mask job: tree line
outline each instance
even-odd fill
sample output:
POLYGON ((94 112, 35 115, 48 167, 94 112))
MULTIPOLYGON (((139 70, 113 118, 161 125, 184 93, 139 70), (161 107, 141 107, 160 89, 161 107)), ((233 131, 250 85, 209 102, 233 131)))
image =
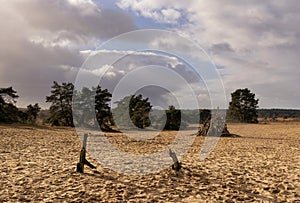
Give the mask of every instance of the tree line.
MULTIPOLYGON (((136 127, 143 129, 151 126, 150 111, 160 111, 153 109, 148 97, 144 99, 142 95, 128 95, 116 103, 117 108, 111 109, 110 104, 112 94, 106 89, 101 88, 100 86, 89 88, 84 87, 79 91, 74 91, 74 86, 71 82, 60 83, 54 81, 51 87, 50 95, 46 97, 46 102, 50 103, 49 115, 45 121, 54 126, 66 126, 85 125, 85 127, 100 127, 103 131, 119 130, 114 128, 116 124, 125 128, 130 128, 132 124, 136 127), (75 112, 72 111, 72 104, 75 110, 75 112), (73 101, 75 95, 76 102, 73 101)), ((0 123, 35 123, 38 115, 41 109, 37 103, 28 105, 26 110, 20 110, 15 105, 18 96, 16 91, 11 87, 8 88, 0 88, 0 123)), ((259 100, 255 98, 255 94, 250 91, 248 88, 235 90, 231 95, 232 99, 229 104, 228 117, 228 121, 236 122, 257 123, 258 113, 257 109, 259 100)), ((182 111, 170 105, 169 109, 164 111, 165 119, 165 125, 162 129, 169 130, 177 130, 187 127, 189 123, 203 123, 211 117, 211 111, 207 109, 182 111)), ((158 126, 160 122, 163 122, 163 118, 156 118, 152 124, 153 127, 158 126)))
MULTIPOLYGON (((51 125, 60 126, 74 126, 74 125, 86 127, 99 127, 104 131, 110 131, 121 130, 114 128, 116 123, 120 128, 128 129, 135 127, 142 129, 149 127, 151 125, 150 112, 152 108, 148 98, 143 98, 142 94, 136 95, 129 95, 116 102, 117 107, 111 110, 110 103, 112 95, 107 89, 102 89, 99 85, 90 89, 84 86, 81 91, 75 91, 73 83, 62 83, 61 85, 54 81, 50 95, 46 97, 46 102, 51 102, 50 111, 49 109, 50 115, 48 120, 51 125), (73 97, 76 97, 76 99, 72 102, 73 97), (73 105, 74 112, 72 112, 72 103, 73 105)), ((181 121, 181 112, 173 106, 170 106, 169 110, 166 111, 167 118, 164 128, 166 130, 179 130, 180 127, 187 126, 184 122, 181 121)), ((159 122, 160 118, 157 118, 156 121, 159 122)))
POLYGON ((285 118, 283 119, 289 118, 293 118, 300 119, 300 110, 292 109, 258 109, 258 116, 259 118, 263 118, 265 119, 270 118, 274 120, 276 120, 278 118, 285 118))
POLYGON ((7 87, 9 88, 0 88, 0 123, 19 123, 30 124, 34 124, 41 109, 37 102, 35 105, 29 104, 25 110, 21 110, 19 109, 15 106, 16 100, 19 96, 18 96, 16 91, 11 87, 7 87))

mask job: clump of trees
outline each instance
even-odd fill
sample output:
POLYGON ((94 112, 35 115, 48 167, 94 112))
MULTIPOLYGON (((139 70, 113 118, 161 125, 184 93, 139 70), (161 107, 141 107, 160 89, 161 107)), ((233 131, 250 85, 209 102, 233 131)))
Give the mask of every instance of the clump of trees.
MULTIPOLYGON (((116 103, 117 107, 113 109, 109 106, 112 95, 107 89, 103 89, 99 86, 90 88, 83 87, 81 91, 74 91, 74 85, 71 83, 64 83, 60 84, 54 81, 50 95, 46 97, 46 101, 51 103, 49 114, 48 122, 55 126, 74 126, 73 115, 75 120, 76 124, 86 127, 99 127, 104 131, 113 131, 113 127, 116 123, 118 127, 125 129, 129 129, 136 127, 143 129, 151 126, 150 113, 152 106, 148 98, 145 98, 141 95, 130 95, 125 97, 116 103), (72 102, 73 95, 76 95, 76 101, 72 102), (72 103, 74 107, 75 112, 72 112, 72 103)), ((184 128, 188 125, 181 120, 181 111, 172 106, 165 112, 167 119, 166 124, 164 127, 165 130, 179 130, 180 127, 184 128)))
MULTIPOLYGON (((74 91, 74 85, 71 83, 64 83, 60 84, 54 81, 50 95, 46 97, 46 102, 51 102, 50 113, 48 120, 52 125, 59 126, 74 126, 73 113, 77 123, 86 127, 99 127, 104 131, 112 131, 112 127, 114 124, 111 108, 109 105, 112 95, 107 89, 102 89, 99 85, 90 89, 84 86, 81 91, 74 91), (72 98, 73 94, 76 94, 76 103, 74 102, 76 112, 72 112, 72 98)), ((117 102, 117 107, 113 111, 119 124, 128 126, 130 121, 139 128, 147 128, 150 124, 149 113, 152 107, 147 98, 143 99, 142 95, 134 95, 132 96, 128 96, 117 102), (128 118, 126 118, 126 113, 128 114, 128 118), (126 106, 129 107, 127 112, 126 106)))
POLYGON ((34 124, 36 121, 40 108, 38 104, 32 105, 28 105, 26 111, 22 111, 15 106, 16 100, 19 96, 18 96, 16 91, 11 87, 7 87, 9 88, 0 88, 0 123, 21 123, 34 124))
POLYGON ((114 123, 112 119, 111 109, 110 108, 109 103, 111 100, 111 93, 107 89, 103 89, 98 85, 97 87, 93 87, 90 89, 84 86, 81 91, 77 92, 73 92, 76 94, 76 101, 74 101, 75 108, 76 112, 72 112, 78 125, 89 127, 100 127, 104 131, 112 131, 111 127, 114 123))
POLYGON ((244 88, 246 89, 238 89, 231 94, 232 100, 229 104, 229 111, 228 120, 230 121, 237 122, 254 123, 258 123, 258 119, 257 121, 258 115, 257 111, 258 105, 258 99, 255 99, 255 94, 251 92, 248 88, 244 88))

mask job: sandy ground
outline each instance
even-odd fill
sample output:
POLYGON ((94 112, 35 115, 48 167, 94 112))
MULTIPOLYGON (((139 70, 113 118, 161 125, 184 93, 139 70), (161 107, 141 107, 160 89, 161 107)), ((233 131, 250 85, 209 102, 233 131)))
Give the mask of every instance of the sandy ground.
MULTIPOLYGON (((87 157, 92 163, 97 165, 98 174, 85 167, 85 174, 79 174, 74 172, 81 148, 81 144, 73 129, 67 128, 41 128, 21 126, 0 126, 0 155, 1 159, 0 174, 0 202, 143 202, 276 202, 300 202, 300 123, 272 123, 251 125, 243 124, 229 124, 228 127, 231 133, 242 135, 240 138, 221 138, 213 152, 203 161, 199 161, 198 157, 204 138, 198 136, 187 154, 182 159, 183 169, 177 176, 169 167, 157 173, 142 176, 120 174, 98 164, 91 157, 87 157)), ((164 132, 161 136, 146 143, 140 142, 135 142, 119 135, 109 134, 109 141, 123 150, 142 153, 156 149, 170 143, 170 139, 174 137, 171 132, 164 132)))

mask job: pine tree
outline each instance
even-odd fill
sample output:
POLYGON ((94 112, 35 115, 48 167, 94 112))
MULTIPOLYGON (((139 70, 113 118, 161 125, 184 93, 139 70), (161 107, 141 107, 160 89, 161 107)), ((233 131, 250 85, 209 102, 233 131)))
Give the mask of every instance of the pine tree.
POLYGON ((110 131, 112 130, 110 126, 111 126, 114 124, 113 122, 111 110, 109 103, 111 100, 112 94, 106 89, 101 89, 100 85, 95 88, 96 95, 95 96, 95 111, 97 120, 100 127, 103 131, 110 131))
POLYGON ((111 127, 113 124, 111 110, 109 104, 112 95, 107 89, 103 89, 99 86, 90 88, 83 87, 81 91, 76 92, 76 98, 73 104, 74 105, 73 112, 76 123, 78 125, 86 127, 96 127, 96 128, 100 127, 103 131, 112 131, 111 127))
POLYGON ((143 129, 150 126, 151 122, 150 121, 149 114, 151 110, 152 107, 148 99, 149 98, 143 99, 142 95, 134 95, 132 96, 128 96, 117 102, 117 107, 113 110, 115 122, 121 127, 126 128, 130 128, 135 127, 132 124, 139 128, 143 129))
POLYGON ((7 87, 9 88, 0 88, 0 122, 11 123, 16 122, 20 122, 21 119, 20 116, 21 113, 15 105, 16 101, 15 99, 19 97, 16 93, 18 93, 11 87, 7 87))
POLYGON ((239 89, 234 92, 231 94, 232 100, 229 104, 229 120, 240 122, 252 123, 256 123, 258 122, 257 118, 258 118, 257 110, 258 106, 258 99, 255 99, 255 94, 250 92, 250 90, 246 88, 244 89, 239 89))
POLYGON ((94 91, 86 87, 83 87, 81 91, 77 91, 75 97, 76 99, 74 100, 73 107, 73 116, 77 125, 83 127, 92 127, 90 126, 95 127, 97 126, 96 122, 95 113, 95 93, 92 92, 94 91))
POLYGON ((39 112, 40 112, 41 108, 39 107, 38 103, 37 103, 33 105, 31 104, 27 106, 27 109, 25 113, 26 113, 27 121, 27 122, 31 123, 35 123, 36 120, 39 112))
POLYGON ((54 81, 53 87, 52 85, 51 95, 46 97, 46 102, 50 102, 52 103, 50 107, 50 117, 48 118, 49 122, 53 125, 60 126, 74 126, 72 112, 72 98, 74 87, 75 86, 71 83, 62 83, 61 85, 54 81))

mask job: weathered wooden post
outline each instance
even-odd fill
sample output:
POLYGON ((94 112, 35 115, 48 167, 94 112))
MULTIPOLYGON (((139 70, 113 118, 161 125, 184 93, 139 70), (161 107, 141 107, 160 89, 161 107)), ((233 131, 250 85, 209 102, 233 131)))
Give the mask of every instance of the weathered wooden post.
POLYGON ((86 150, 87 140, 88 134, 84 134, 83 139, 83 145, 81 150, 80 155, 79 163, 77 163, 77 167, 76 172, 83 173, 84 173, 84 166, 85 164, 89 166, 89 167, 93 169, 97 168, 86 160, 86 150))
POLYGON ((172 169, 176 171, 176 175, 178 175, 178 173, 182 167, 182 165, 179 161, 175 152, 173 152, 170 148, 169 150, 169 154, 173 161, 172 168, 172 169))

